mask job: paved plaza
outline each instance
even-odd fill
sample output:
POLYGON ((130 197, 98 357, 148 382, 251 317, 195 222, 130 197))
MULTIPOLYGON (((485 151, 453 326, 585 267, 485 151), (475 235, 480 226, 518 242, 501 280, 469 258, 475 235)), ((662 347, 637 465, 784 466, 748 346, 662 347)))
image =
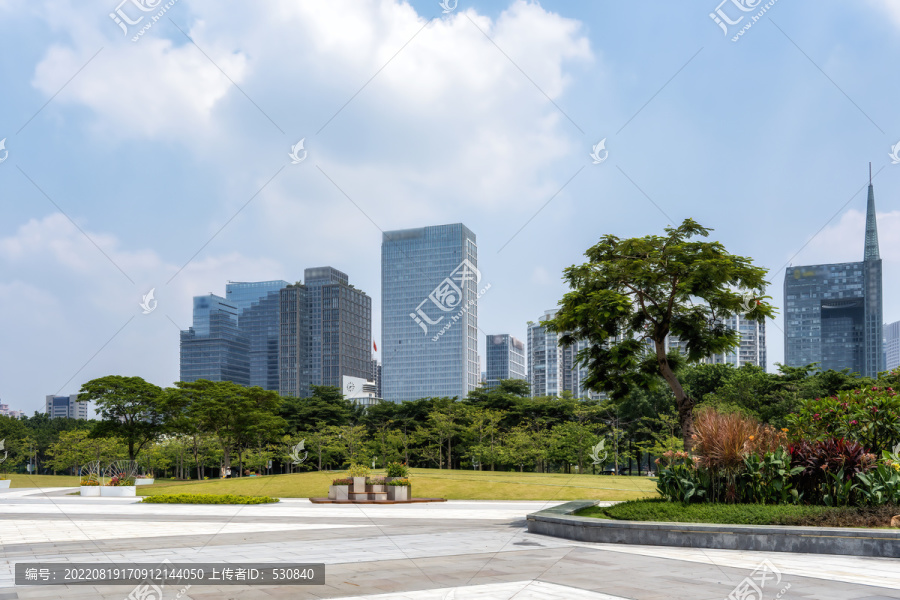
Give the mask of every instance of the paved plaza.
POLYGON ((0 600, 65 598, 70 599, 125 599, 133 589, 128 586, 14 586, 13 565, 18 562, 163 563, 325 563, 327 584, 320 586, 191 586, 188 590, 165 588, 163 599, 225 599, 318 598, 458 600, 467 599, 684 600, 726 599, 766 558, 780 573, 777 583, 770 577, 764 590, 763 600, 781 599, 840 600, 900 600, 900 560, 891 559, 670 548, 579 543, 526 533, 525 515, 554 504, 542 502, 451 501, 444 503, 401 505, 314 505, 303 499, 284 499, 278 504, 241 506, 141 504, 129 498, 82 498, 70 495, 73 489, 13 490, 0 494, 0 600))

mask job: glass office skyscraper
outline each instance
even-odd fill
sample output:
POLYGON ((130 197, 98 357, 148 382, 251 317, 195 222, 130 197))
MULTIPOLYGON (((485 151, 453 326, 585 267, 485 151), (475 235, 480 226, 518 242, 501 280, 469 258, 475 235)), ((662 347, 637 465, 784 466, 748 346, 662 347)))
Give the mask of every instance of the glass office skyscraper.
POLYGON ((525 360, 525 346, 523 342, 508 334, 488 335, 486 342, 486 387, 490 389, 498 386, 501 380, 515 379, 527 380, 525 360))
POLYGON ((238 326, 238 309, 224 298, 211 294, 205 296, 198 296, 193 298, 193 326, 180 333, 180 380, 187 382, 203 379, 214 381, 230 381, 242 385, 250 385, 249 343, 246 335, 242 334, 238 326))
POLYGON ((819 368, 841 370, 846 368, 865 376, 874 377, 884 369, 882 263, 880 258, 873 188, 870 177, 868 191, 864 254, 863 262, 790 267, 786 270, 784 284, 785 310, 785 364, 789 366, 802 366, 812 363, 819 363, 819 368))
POLYGON ((477 352, 477 305, 480 276, 477 267, 476 237, 464 224, 453 224, 384 232, 382 246, 382 389, 384 400, 398 402, 428 397, 464 397, 479 384, 480 374, 477 352))
POLYGON ((229 282, 226 286, 226 300, 238 309, 238 325, 242 334, 246 336, 249 347, 249 385, 262 387, 267 390, 279 391, 278 345, 280 312, 279 307, 279 291, 289 283, 281 280, 258 282, 229 282))

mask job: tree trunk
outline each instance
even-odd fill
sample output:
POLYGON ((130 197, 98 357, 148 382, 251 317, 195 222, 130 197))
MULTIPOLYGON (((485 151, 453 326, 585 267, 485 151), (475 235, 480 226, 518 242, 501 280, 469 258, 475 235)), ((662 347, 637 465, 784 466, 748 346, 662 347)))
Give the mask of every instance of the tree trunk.
POLYGON ((668 363, 663 341, 655 340, 655 349, 660 373, 667 383, 675 396, 678 415, 685 451, 691 451, 693 444, 694 429, 693 424, 693 409, 696 401, 684 392, 682 385, 668 363))

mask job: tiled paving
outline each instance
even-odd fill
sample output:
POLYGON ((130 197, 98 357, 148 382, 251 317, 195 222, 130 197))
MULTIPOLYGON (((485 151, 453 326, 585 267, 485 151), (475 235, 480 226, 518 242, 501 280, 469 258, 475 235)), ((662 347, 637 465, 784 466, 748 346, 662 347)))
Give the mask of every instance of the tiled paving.
POLYGON ((548 506, 542 502, 496 502, 454 501, 437 504, 399 505, 318 505, 292 498, 273 505, 229 506, 143 505, 133 499, 72 497, 63 490, 14 490, 0 495, 0 600, 67 598, 72 599, 125 599, 133 589, 121 586, 15 586, 12 575, 15 562, 208 562, 238 564, 251 562, 326 563, 325 586, 198 586, 163 590, 163 600, 306 598, 460 600, 464 599, 585 600, 724 599, 766 558, 780 571, 780 582, 769 581, 761 599, 771 600, 784 589, 783 600, 900 600, 900 560, 887 559, 592 544, 575 542, 530 534, 525 529, 524 515, 548 506))

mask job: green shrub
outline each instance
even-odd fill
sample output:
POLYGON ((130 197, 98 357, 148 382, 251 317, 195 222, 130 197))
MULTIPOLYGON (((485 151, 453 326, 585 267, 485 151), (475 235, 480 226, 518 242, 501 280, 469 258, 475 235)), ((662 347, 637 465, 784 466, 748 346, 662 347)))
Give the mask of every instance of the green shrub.
POLYGON ((352 478, 340 478, 332 480, 332 485, 339 486, 346 485, 350 485, 354 484, 352 478))
POLYGON ((409 473, 409 468, 405 464, 397 462, 390 462, 386 467, 386 477, 408 477, 409 473))
POLYGON ((395 479, 387 483, 387 485, 392 486, 412 487, 408 478, 403 478, 401 479, 395 479))
POLYGON ((174 504, 259 504, 280 502, 278 498, 273 498, 266 496, 243 496, 228 494, 221 495, 209 494, 172 494, 170 495, 156 495, 144 497, 142 502, 147 503, 174 504))
POLYGON ((618 520, 693 523, 763 525, 836 527, 888 527, 892 516, 900 512, 897 506, 887 504, 874 507, 827 507, 823 506, 703 503, 686 505, 669 502, 663 499, 653 499, 623 502, 610 507, 591 507, 578 511, 577 515, 618 520))
POLYGON ((351 477, 368 477, 370 473, 369 467, 365 465, 355 464, 351 464, 349 469, 349 473, 351 477))

